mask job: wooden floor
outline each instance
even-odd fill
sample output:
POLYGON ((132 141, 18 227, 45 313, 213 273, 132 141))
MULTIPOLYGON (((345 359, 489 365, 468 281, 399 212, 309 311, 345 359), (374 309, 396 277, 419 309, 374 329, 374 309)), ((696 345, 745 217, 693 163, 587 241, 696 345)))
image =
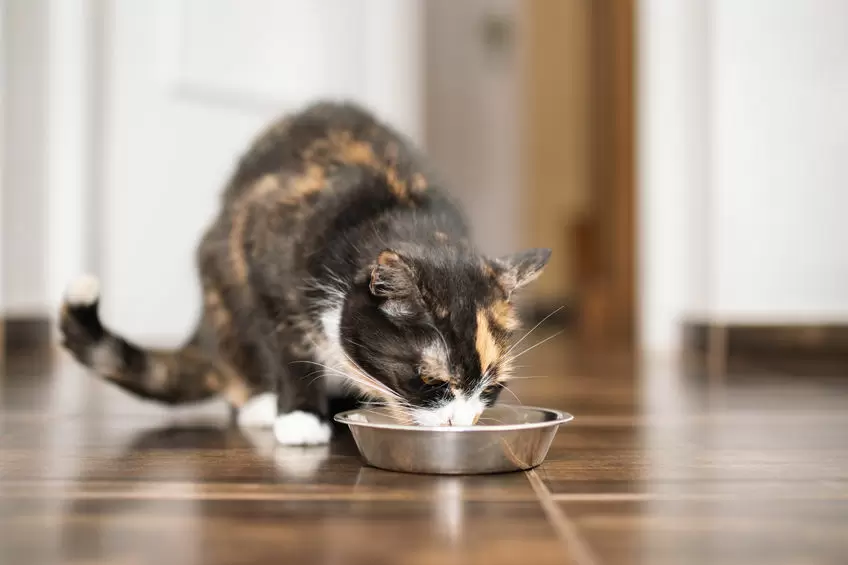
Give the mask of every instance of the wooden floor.
POLYGON ((725 382, 706 386, 703 378, 658 364, 637 365, 621 356, 597 355, 581 358, 564 339, 535 350, 523 370, 513 389, 524 403, 562 408, 575 414, 576 420, 560 429, 546 464, 529 473, 454 478, 395 474, 362 466, 348 434, 341 435, 329 449, 276 449, 269 433, 244 434, 228 427, 226 411, 218 405, 172 411, 143 404, 91 378, 62 357, 51 366, 42 358, 10 359, 0 385, 0 557, 2 565, 76 564, 402 564, 670 564, 845 564, 848 555, 848 378, 784 375, 752 369, 725 382))

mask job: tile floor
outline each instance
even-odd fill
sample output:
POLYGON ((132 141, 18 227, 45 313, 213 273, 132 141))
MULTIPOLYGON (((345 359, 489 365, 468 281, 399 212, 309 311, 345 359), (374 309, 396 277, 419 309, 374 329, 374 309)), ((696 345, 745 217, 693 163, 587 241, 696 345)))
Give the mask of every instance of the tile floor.
POLYGON ((0 563, 12 565, 75 564, 349 564, 458 564, 572 563, 578 565, 658 564, 845 564, 848 552, 848 378, 810 374, 792 376, 752 369, 716 384, 665 363, 636 364, 626 355, 581 354, 565 337, 529 354, 514 392, 526 404, 551 406, 572 412, 577 419, 560 429, 546 463, 531 472, 489 476, 441 477, 389 473, 364 466, 344 430, 329 448, 287 449, 275 447, 269 432, 243 433, 228 426, 227 410, 220 405, 171 410, 137 402, 114 388, 92 379, 61 354, 52 364, 42 357, 9 359, 0 383, 0 563))

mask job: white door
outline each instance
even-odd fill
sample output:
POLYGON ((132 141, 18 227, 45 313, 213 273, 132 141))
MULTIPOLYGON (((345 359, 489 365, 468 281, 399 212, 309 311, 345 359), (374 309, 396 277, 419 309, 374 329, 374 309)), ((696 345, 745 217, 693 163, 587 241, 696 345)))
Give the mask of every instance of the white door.
POLYGON ((200 294, 194 267, 194 251, 201 233, 216 212, 219 195, 240 154, 258 131, 279 114, 302 106, 319 97, 350 98, 371 107, 416 140, 420 140, 419 0, 112 0, 106 3, 103 55, 102 157, 98 203, 97 266, 103 281, 103 318, 129 337, 143 341, 170 344, 187 336, 199 316, 200 294))

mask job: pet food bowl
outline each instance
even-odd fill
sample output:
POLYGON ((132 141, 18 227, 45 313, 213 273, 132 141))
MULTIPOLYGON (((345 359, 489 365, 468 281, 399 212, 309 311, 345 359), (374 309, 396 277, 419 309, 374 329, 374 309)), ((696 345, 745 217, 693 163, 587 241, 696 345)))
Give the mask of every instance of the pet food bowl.
POLYGON ((341 412, 335 416, 335 420, 349 427, 360 453, 367 464, 387 470, 411 473, 455 475, 498 473, 531 469, 544 461, 559 426, 573 419, 571 414, 551 409, 504 404, 495 406, 484 411, 477 426, 459 426, 429 427, 399 424, 384 408, 365 408, 341 412))

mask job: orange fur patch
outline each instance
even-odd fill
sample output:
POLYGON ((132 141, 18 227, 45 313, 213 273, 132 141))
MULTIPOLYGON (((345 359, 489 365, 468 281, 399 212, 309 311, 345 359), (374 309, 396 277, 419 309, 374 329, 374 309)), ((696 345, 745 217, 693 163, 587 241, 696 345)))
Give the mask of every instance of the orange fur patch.
POLYGON ((233 272, 238 282, 244 283, 247 279, 247 262, 243 248, 246 226, 251 204, 263 198, 279 189, 279 181, 274 175, 266 174, 255 182, 247 192, 236 203, 231 227, 228 240, 230 259, 232 263, 233 272))
POLYGON ((397 169, 391 165, 385 168, 385 177, 390 190, 397 197, 402 199, 406 197, 407 193, 407 182, 399 177, 397 169))
POLYGON ((433 384, 437 382, 441 382, 448 383, 452 382, 451 375, 445 372, 442 367, 434 365, 432 367, 428 366, 425 370, 428 372, 422 374, 421 379, 425 384, 433 384))
POLYGON ((232 267, 233 273, 237 282, 242 283, 246 283, 248 272, 247 261, 244 252, 243 245, 248 213, 250 212, 245 206, 235 212, 232 222, 228 240, 229 254, 232 267))
POLYGON ((326 184, 324 169, 318 165, 309 163, 304 173, 284 186, 280 185, 280 179, 275 175, 267 174, 258 179, 234 204, 233 218, 228 240, 229 252, 233 273, 237 282, 245 283, 247 279, 248 265, 244 252, 244 242, 246 235, 247 219, 253 205, 263 203, 267 204, 280 203, 295 203, 307 196, 321 190, 326 184))
POLYGON ((504 300, 499 300, 492 305, 489 310, 490 317, 493 323, 500 328, 507 331, 513 331, 519 327, 519 321, 515 314, 515 310, 510 303, 504 300))
POLYGON ((497 362, 501 354, 501 349, 491 332, 487 314, 485 310, 478 310, 477 316, 476 348, 480 359, 482 372, 484 372, 497 362))
MULTIPOLYGON (((355 139, 351 132, 335 130, 330 132, 327 138, 315 141, 303 154, 306 162, 323 161, 336 161, 344 164, 365 166, 371 169, 384 177, 392 193, 400 199, 405 200, 408 196, 408 180, 401 177, 396 166, 399 150, 396 144, 390 144, 384 152, 383 156, 378 158, 372 145, 368 142, 355 139)), ((416 186, 422 190, 426 187, 426 180, 421 188, 422 177, 416 186)))
POLYGON ((267 174, 264 175, 255 182, 250 189, 240 200, 243 205, 247 205, 266 196, 279 188, 279 184, 278 179, 273 175, 267 174))
POLYGON ((399 255, 391 251, 384 251, 379 254, 377 261, 379 265, 389 265, 399 263, 400 259, 399 255))
POLYGON ((377 161, 372 148, 370 144, 360 141, 355 142, 348 142, 342 145, 340 154, 344 162, 352 164, 358 164, 376 167, 377 161))
POLYGON ((298 200, 310 195, 321 190, 325 185, 325 176, 323 168, 315 164, 307 165, 305 173, 297 178, 288 185, 285 196, 298 200))
POLYGON ((332 158, 346 164, 353 164, 362 165, 374 168, 378 168, 378 160, 371 144, 363 141, 355 140, 351 132, 347 131, 331 131, 326 142, 332 158))

